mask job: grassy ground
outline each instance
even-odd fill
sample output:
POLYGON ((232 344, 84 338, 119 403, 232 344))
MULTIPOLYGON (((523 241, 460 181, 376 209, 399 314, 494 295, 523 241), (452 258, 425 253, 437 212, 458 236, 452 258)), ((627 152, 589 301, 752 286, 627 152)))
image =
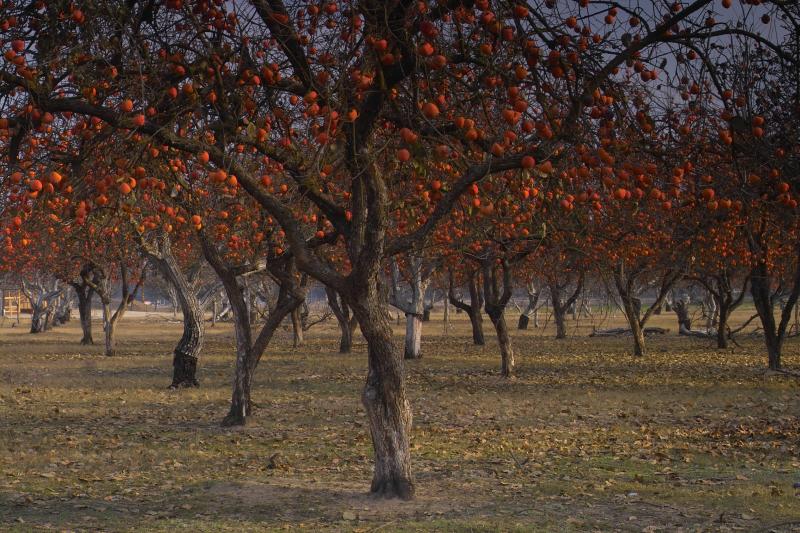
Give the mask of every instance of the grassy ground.
MULTIPOLYGON (((250 426, 235 431, 218 426, 226 411, 232 370, 232 330, 226 324, 210 329, 197 390, 169 392, 171 347, 181 334, 179 324, 160 315, 123 318, 118 357, 105 358, 100 346, 80 347, 77 322, 34 337, 20 328, 0 327, 0 530, 219 531, 325 530, 342 531, 789 531, 800 528, 800 492, 791 486, 800 480, 800 397, 797 378, 763 373, 765 356, 758 338, 742 338, 740 347, 721 353, 710 342, 671 335, 649 339, 649 355, 638 361, 627 355, 629 339, 588 339, 591 323, 571 323, 571 339, 553 341, 552 329, 513 333, 520 372, 511 382, 498 378, 499 356, 487 322, 487 347, 472 347, 462 314, 444 337, 439 319, 426 325, 423 360, 407 364, 410 396, 414 410, 413 457, 419 496, 413 503, 374 501, 366 495, 371 473, 371 449, 359 396, 365 373, 365 347, 358 343, 352 355, 340 356, 332 324, 313 329, 303 349, 291 350, 288 332, 283 331, 259 366, 254 398, 259 408, 250 426)), ((800 367, 800 344, 790 339, 785 350, 786 367, 800 367)), ((672 314, 656 318, 652 324, 675 328, 672 314)), ((750 313, 743 309, 733 321, 740 324, 750 313)))

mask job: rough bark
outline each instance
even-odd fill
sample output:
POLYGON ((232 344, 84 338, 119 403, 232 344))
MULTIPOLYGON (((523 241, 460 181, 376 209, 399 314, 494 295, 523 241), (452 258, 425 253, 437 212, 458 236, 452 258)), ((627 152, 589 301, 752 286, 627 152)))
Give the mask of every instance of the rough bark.
POLYGON ((639 278, 645 271, 640 267, 627 271, 621 261, 615 266, 613 274, 615 287, 622 303, 623 311, 630 327, 632 335, 634 357, 642 357, 645 353, 645 340, 644 329, 645 325, 656 309, 663 304, 667 295, 674 285, 682 276, 681 270, 675 269, 667 270, 662 275, 657 297, 653 304, 642 315, 641 300, 635 296, 635 287, 639 278))
POLYGON ((726 305, 719 305, 719 314, 718 325, 716 333, 717 348, 722 349, 728 348, 729 344, 729 329, 728 320, 732 311, 726 305))
POLYGON ((257 357, 252 348, 252 334, 250 316, 243 291, 235 276, 226 271, 220 275, 232 309, 236 344, 236 359, 233 388, 229 411, 222 422, 222 426, 244 425, 252 410, 251 394, 252 372, 256 366, 252 361, 257 357))
POLYGON ((371 491, 374 495, 412 499, 415 492, 411 469, 409 438, 412 424, 411 408, 406 396, 404 377, 403 359, 394 345, 392 332, 385 314, 381 311, 382 303, 377 290, 377 279, 365 290, 356 291, 349 303, 355 314, 368 347, 368 375, 362 395, 362 402, 366 411, 375 454, 375 463, 371 491))
POLYGON ((483 329, 483 319, 481 309, 483 305, 483 300, 482 293, 479 282, 479 276, 477 271, 470 271, 467 275, 467 285, 470 296, 470 300, 468 304, 457 297, 454 289, 452 272, 449 273, 448 301, 455 307, 467 313, 470 320, 473 344, 481 346, 485 345, 485 339, 483 329))
POLYGON ((764 339, 767 351, 768 361, 768 369, 777 371, 781 369, 781 357, 783 338, 779 336, 774 317, 774 305, 770 287, 770 278, 766 267, 763 263, 759 263, 753 269, 751 277, 751 293, 764 333, 764 339))
POLYGON ((717 310, 717 320, 715 336, 718 348, 723 349, 728 348, 731 335, 729 320, 732 313, 742 303, 750 281, 750 275, 745 277, 739 295, 735 297, 731 274, 724 268, 710 276, 703 276, 695 278, 705 287, 715 302, 717 310))
POLYGON ((677 299, 672 302, 672 308, 676 315, 678 320, 679 330, 691 331, 692 327, 691 317, 689 316, 688 305, 688 301, 684 299, 677 299))
POLYGON ((62 291, 55 301, 52 318, 52 326, 59 326, 65 324, 71 320, 71 298, 66 291, 62 291))
POLYGON ((422 325, 426 306, 425 295, 435 268, 433 263, 413 254, 409 254, 406 259, 408 274, 406 291, 401 287, 400 270, 396 261, 392 258, 391 265, 391 282, 389 303, 406 315, 406 325, 404 357, 408 359, 418 359, 422 357, 421 346, 422 325))
POLYGON ((105 356, 116 356, 116 340, 115 333, 117 323, 121 320, 129 306, 134 300, 145 279, 144 267, 139 269, 140 275, 138 280, 133 289, 130 288, 128 267, 124 262, 119 265, 121 278, 121 299, 116 309, 112 314, 111 307, 111 295, 110 282, 103 269, 97 265, 92 266, 93 277, 90 281, 88 275, 83 277, 83 281, 97 293, 103 305, 105 356))
POLYGON ((293 334, 293 347, 298 348, 304 344, 304 333, 302 321, 300 313, 300 307, 293 309, 290 314, 291 318, 293 334))
POLYGON ((556 339, 562 339, 566 338, 566 309, 562 308, 563 307, 557 305, 553 305, 553 314, 554 320, 556 327, 556 339))
POLYGON ((572 310, 574 318, 577 307, 576 302, 583 288, 584 278, 584 273, 581 271, 576 274, 572 273, 567 273, 563 281, 559 282, 555 275, 548 276, 548 281, 554 318, 556 326, 556 339, 562 339, 566 338, 566 316, 572 310), (567 296, 566 290, 575 281, 575 290, 567 296))
POLYGON ((748 235, 748 243, 751 251, 758 260, 752 268, 750 274, 750 281, 751 293, 764 333, 764 338, 767 351, 769 370, 781 371, 781 354, 792 313, 800 296, 800 244, 795 248, 795 270, 790 278, 784 281, 782 285, 788 287, 788 292, 782 295, 772 293, 772 274, 765 259, 768 251, 766 244, 759 233, 748 235), (779 319, 776 324, 774 313, 774 306, 776 299, 781 296, 785 297, 785 303, 781 309, 779 319))
POLYGON ((204 255, 220 279, 232 311, 236 343, 236 360, 231 400, 229 411, 222 421, 223 426, 244 426, 254 410, 251 395, 254 372, 263 354, 275 333, 285 318, 301 305, 305 299, 307 287, 306 277, 298 278, 293 258, 287 255, 282 258, 267 262, 267 269, 279 287, 276 304, 270 311, 257 336, 253 335, 251 318, 252 310, 248 309, 246 289, 240 281, 241 276, 252 273, 259 269, 253 265, 246 268, 234 267, 225 263, 209 237, 201 232, 199 236, 204 255))
POLYGON ((503 262, 499 268, 493 261, 484 261, 481 265, 483 284, 484 307, 495 329, 501 353, 501 376, 510 378, 514 372, 515 364, 514 353, 504 315, 505 308, 510 300, 512 292, 511 274, 507 263, 503 262), (498 268, 502 269, 502 289, 500 285, 500 280, 498 274, 498 268))
POLYGON ((112 319, 113 314, 111 313, 110 306, 104 302, 103 307, 104 321, 105 325, 104 332, 104 354, 107 356, 116 356, 116 338, 114 334, 115 333, 116 319, 112 319))
POLYGON ((501 354, 501 375, 505 377, 509 377, 513 375, 515 365, 515 361, 513 349, 509 335, 504 313, 501 312, 499 315, 490 314, 490 318, 495 329, 501 354))
POLYGON ((197 379, 197 369, 198 361, 204 345, 204 332, 203 310, 195 292, 175 259, 168 234, 163 233, 157 237, 155 246, 143 245, 143 251, 171 286, 171 296, 181 309, 183 317, 183 333, 173 352, 173 377, 170 388, 198 387, 199 383, 197 379))
POLYGON ((46 308, 39 306, 32 306, 31 325, 30 333, 34 334, 44 332, 45 328, 46 308))
POLYGON ((340 329, 340 334, 339 353, 350 353, 352 348, 353 336, 358 325, 355 316, 351 314, 350 308, 334 289, 326 286, 325 289, 329 306, 333 313, 336 319, 340 329))
POLYGON ((59 285, 58 280, 47 281, 37 280, 34 283, 22 282, 21 290, 31 304, 32 312, 30 333, 34 334, 46 331, 50 328, 50 322, 54 311, 56 299, 61 295, 63 290, 59 285))
POLYGON ((406 329, 404 343, 404 359, 417 359, 421 358, 421 343, 423 316, 415 314, 406 314, 406 329))
MULTIPOLYGON (((601 337, 624 336, 632 336, 633 334, 631 328, 611 328, 609 329, 599 330, 595 329, 592 333, 589 334, 589 337, 601 337)), ((652 335, 662 335, 669 333, 669 329, 657 327, 646 327, 641 329, 645 337, 652 335)))
MULTIPOLYGON (((540 292, 536 290, 532 282, 530 282, 527 287, 528 304, 526 308, 520 316, 518 322, 518 329, 523 330, 527 330, 530 320, 530 316, 536 313, 538 308, 537 306, 540 296, 540 292)), ((538 327, 538 320, 534 320, 534 327, 538 327)))
POLYGON ((621 292, 620 296, 623 304, 623 310, 632 334, 633 344, 633 355, 636 357, 641 357, 645 355, 645 339, 643 329, 640 320, 640 305, 637 304, 638 299, 633 297, 628 293, 622 294, 621 292))

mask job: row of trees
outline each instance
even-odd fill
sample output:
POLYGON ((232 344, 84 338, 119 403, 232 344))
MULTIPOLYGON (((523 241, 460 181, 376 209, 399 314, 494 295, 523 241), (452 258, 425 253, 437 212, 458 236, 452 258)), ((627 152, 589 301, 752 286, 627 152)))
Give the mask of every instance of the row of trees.
POLYGON ((200 256, 210 265, 230 304, 236 331, 236 375, 228 423, 243 423, 251 411, 250 392, 254 371, 280 322, 297 315, 312 279, 325 286, 348 347, 356 323, 367 343, 368 372, 362 397, 376 454, 372 492, 409 499, 415 493, 408 445, 412 418, 405 390, 403 355, 395 346, 385 310, 390 301, 408 316, 405 355, 417 356, 426 285, 434 270, 447 277, 451 299, 479 325, 481 306, 497 332, 504 376, 513 374, 514 356, 504 312, 512 296, 513 279, 537 279, 548 285, 555 310, 570 306, 588 279, 601 280, 625 310, 637 355, 645 355, 644 327, 676 282, 687 274, 707 286, 719 307, 721 343, 727 338, 726 320, 739 295, 735 288, 747 282, 763 326, 770 367, 779 369, 781 347, 800 288, 796 190, 798 170, 798 9, 787 2, 695 0, 633 8, 606 1, 307 1, 257 0, 243 2, 171 0, 119 3, 17 1, 0 5, 3 55, 0 83, 3 268, 20 276, 48 273, 103 301, 108 351, 113 353, 113 330, 144 278, 145 259, 173 284, 183 312, 185 332, 174 354, 173 386, 193 385, 203 342, 204 292, 191 273, 200 256), (256 273, 276 288, 267 316, 253 321, 251 299, 256 273), (122 283, 123 302, 112 310, 108 288, 111 278, 122 283), (656 302, 644 310, 638 294, 655 286, 656 302), (787 299, 778 321, 772 313, 778 294, 787 299), (470 301, 460 302, 456 287, 469 287, 470 301))

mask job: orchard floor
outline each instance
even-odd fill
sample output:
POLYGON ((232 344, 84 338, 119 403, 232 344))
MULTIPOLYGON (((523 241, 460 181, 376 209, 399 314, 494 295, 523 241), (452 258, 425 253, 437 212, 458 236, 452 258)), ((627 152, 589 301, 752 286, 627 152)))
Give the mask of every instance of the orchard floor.
MULTIPOLYGON (((365 531, 800 531, 800 455, 800 379, 764 372, 765 358, 759 338, 741 338, 742 347, 720 353, 707 341, 669 335, 649 339, 649 355, 637 361, 627 354, 629 338, 588 339, 589 324, 570 326, 571 339, 554 341, 551 330, 513 331, 519 372, 512 381, 499 378, 497 349, 487 320, 487 347, 472 347, 463 315, 458 315, 446 337, 439 318, 425 325, 424 359, 407 364, 409 394, 414 408, 413 461, 419 494, 414 502, 373 500, 366 494, 371 476, 371 448, 359 397, 365 373, 365 346, 359 342, 351 355, 339 355, 332 322, 310 330, 305 347, 292 350, 288 331, 282 331, 258 368, 254 396, 258 409, 248 427, 231 430, 218 426, 226 411, 233 365, 233 338, 230 324, 208 329, 207 349, 200 364, 198 390, 169 391, 172 345, 180 337, 180 324, 166 315, 137 313, 120 323, 118 357, 103 357, 101 346, 81 347, 77 321, 35 337, 5 321, 0 327, 0 531, 62 530, 79 531, 254 531, 290 530, 365 531)), ((785 349, 785 366, 800 368, 800 342, 791 338, 785 349)), ((674 315, 665 315, 654 323, 674 328, 674 315)), ((742 310, 733 323, 741 323, 750 313, 742 310)))

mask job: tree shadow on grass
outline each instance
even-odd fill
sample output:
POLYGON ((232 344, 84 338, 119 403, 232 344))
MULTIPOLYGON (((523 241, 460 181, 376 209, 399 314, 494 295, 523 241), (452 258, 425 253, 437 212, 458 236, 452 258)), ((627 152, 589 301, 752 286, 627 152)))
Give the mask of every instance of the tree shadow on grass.
POLYGON ((456 516, 455 504, 440 496, 426 494, 412 502, 376 499, 367 493, 362 483, 332 483, 292 478, 270 478, 264 481, 244 480, 211 480, 152 495, 112 495, 105 498, 71 497, 33 497, 0 490, 0 526, 3 530, 41 528, 117 531, 135 529, 143 530, 160 529, 157 524, 169 522, 186 523, 202 521, 209 530, 214 530, 214 523, 229 524, 240 522, 258 523, 263 528, 312 522, 345 525, 357 522, 379 524, 387 521, 422 519, 433 516, 456 516))

